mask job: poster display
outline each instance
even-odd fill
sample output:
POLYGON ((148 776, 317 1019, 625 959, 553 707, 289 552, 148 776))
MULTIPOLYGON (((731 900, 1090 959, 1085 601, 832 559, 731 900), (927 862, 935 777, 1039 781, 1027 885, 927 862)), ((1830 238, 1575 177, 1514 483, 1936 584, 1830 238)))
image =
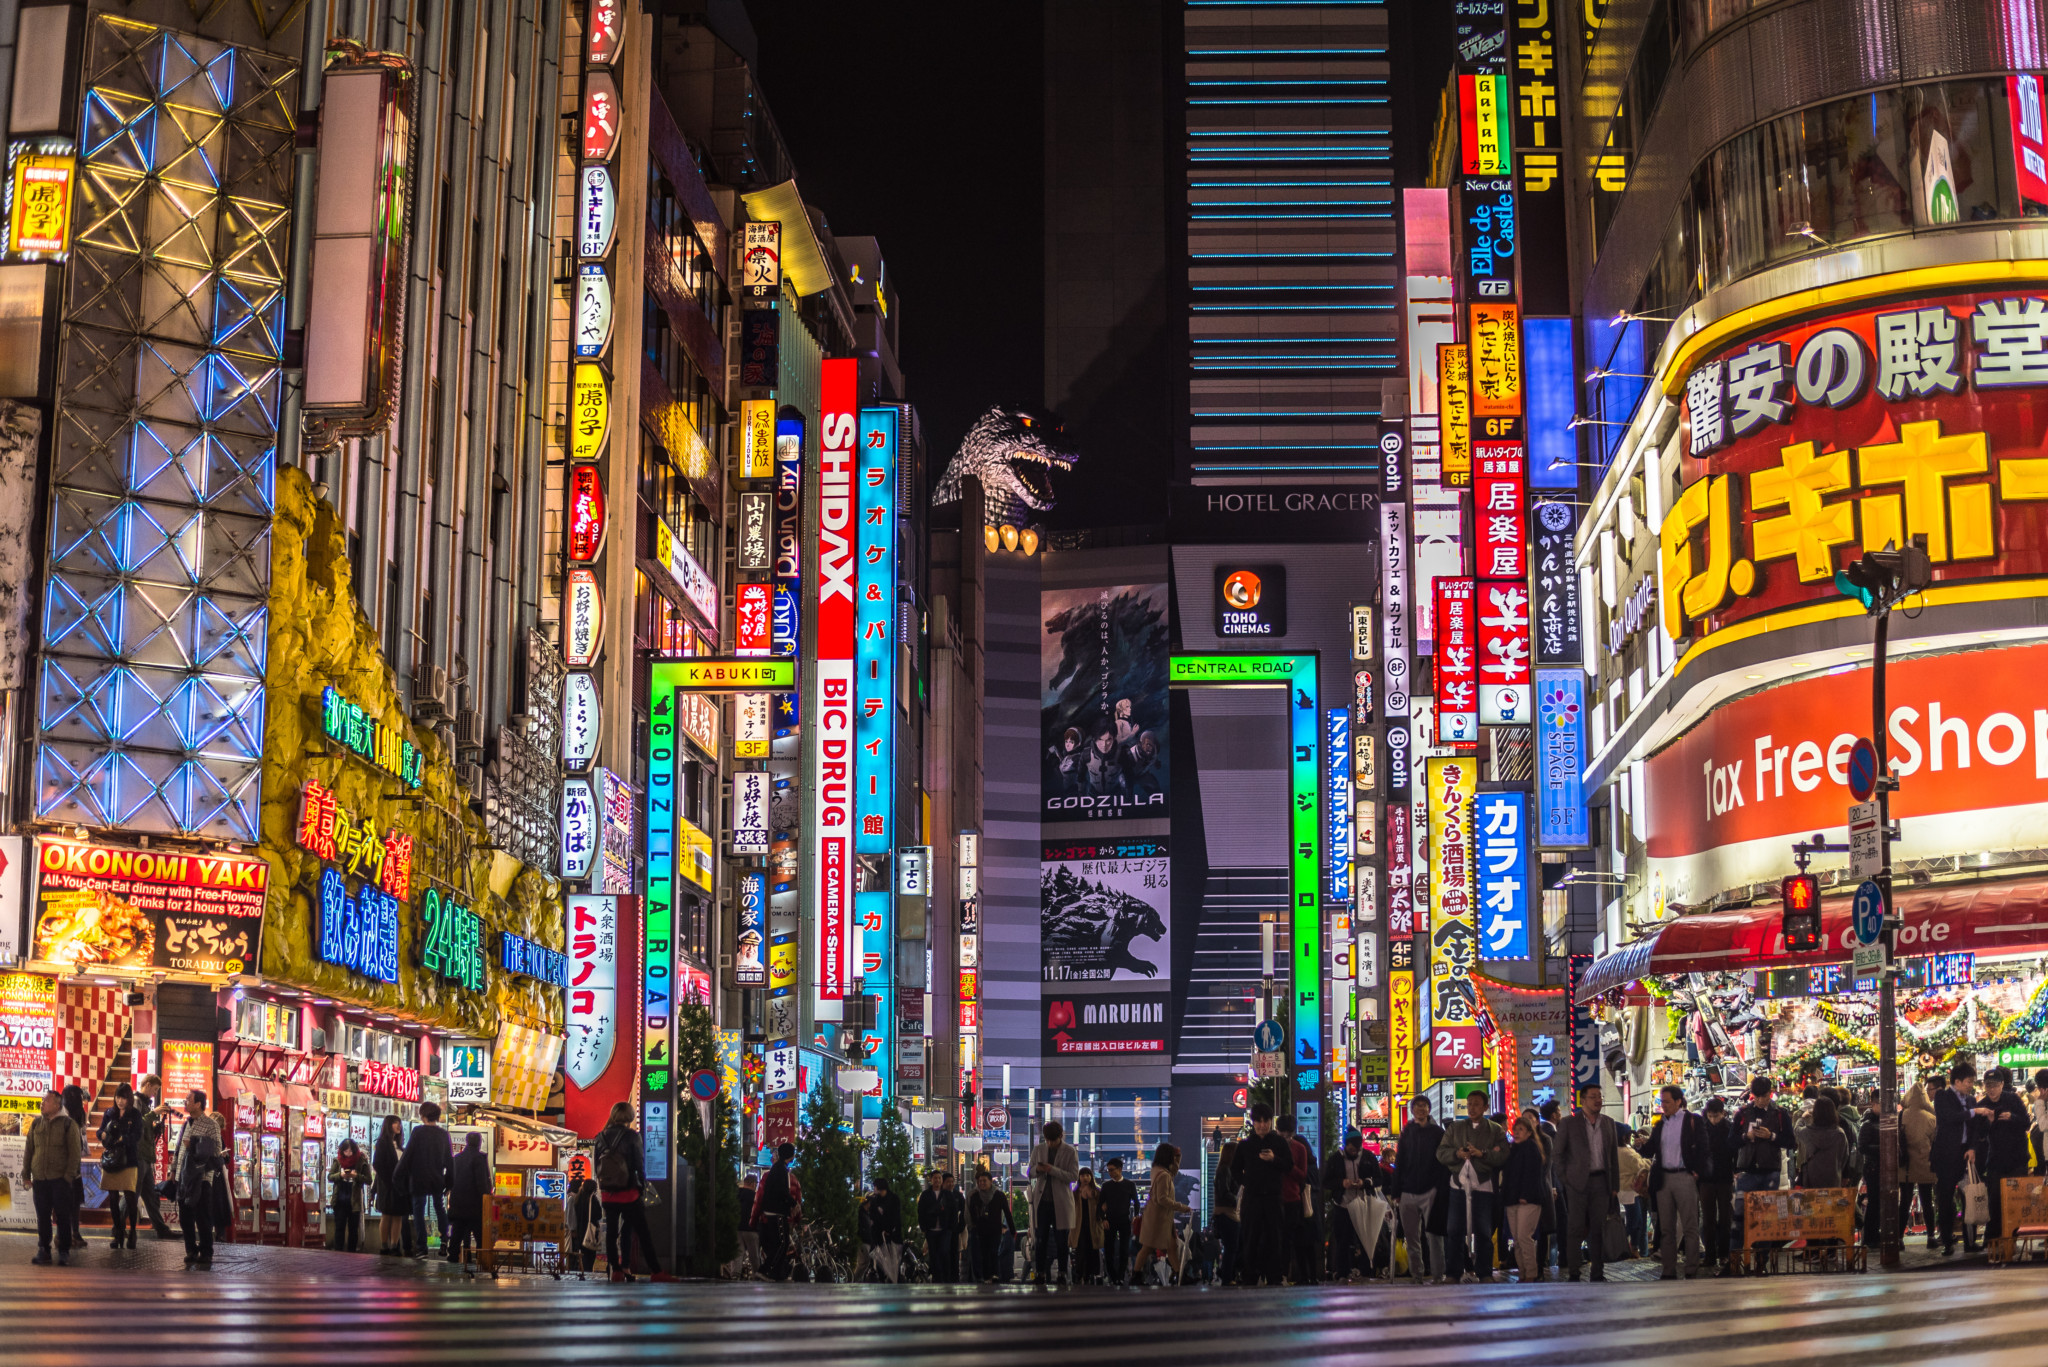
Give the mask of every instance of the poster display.
POLYGON ((53 979, 33 974, 13 973, 0 976, 0 1095, 38 1098, 53 1086, 53 1055, 56 1015, 56 985, 53 979))
POLYGON ((268 862, 251 856, 133 849, 56 837, 42 837, 37 840, 38 864, 32 959, 85 970, 98 966, 159 969, 220 975, 246 972, 259 961, 268 862))
POLYGON ((1041 594, 1042 762, 1041 790, 1043 819, 1073 821, 1166 815, 1170 772, 1168 744, 1168 680, 1171 645, 1164 583, 1048 591, 1041 594))
POLYGON ((1124 840, 1093 843, 1049 842, 1042 846, 1040 946, 1043 982, 1165 981, 1171 972, 1169 848, 1164 840, 1124 840))

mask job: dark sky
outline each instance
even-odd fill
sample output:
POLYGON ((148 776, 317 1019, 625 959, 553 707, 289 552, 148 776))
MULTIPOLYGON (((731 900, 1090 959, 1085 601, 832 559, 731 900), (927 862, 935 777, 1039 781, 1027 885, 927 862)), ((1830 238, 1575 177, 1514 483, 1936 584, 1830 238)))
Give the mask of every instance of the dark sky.
POLYGON ((839 0, 747 0, 759 41, 758 76, 793 158, 804 200, 824 213, 835 234, 876 236, 901 299, 901 357, 910 399, 920 410, 933 477, 949 461, 967 427, 993 402, 1041 404, 1043 384, 1041 21, 1036 3, 942 4, 921 0, 852 4, 839 0))

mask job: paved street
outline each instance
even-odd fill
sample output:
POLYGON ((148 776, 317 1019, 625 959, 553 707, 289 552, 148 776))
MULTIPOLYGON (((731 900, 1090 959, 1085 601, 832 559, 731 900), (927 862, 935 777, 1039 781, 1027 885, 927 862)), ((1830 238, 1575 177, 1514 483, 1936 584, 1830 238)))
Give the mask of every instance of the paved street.
POLYGON ((1398 1364, 1496 1359, 1542 1363, 1657 1362, 1723 1367, 1730 1363, 1961 1363, 2034 1367, 2048 1357, 2048 1280, 2043 1269, 1956 1268, 1893 1276, 1799 1277, 1690 1283, 1465 1287, 1035 1293, 1025 1290, 680 1284, 619 1286, 515 1277, 469 1283, 440 1268, 324 1253, 223 1246, 211 1277, 181 1271, 174 1243, 117 1255, 97 1241, 70 1270, 29 1267, 28 1240, 0 1238, 0 1358, 12 1367, 114 1360, 192 1367, 329 1362, 775 1362, 1061 1364, 1081 1362, 1258 1363, 1321 1360, 1398 1364))

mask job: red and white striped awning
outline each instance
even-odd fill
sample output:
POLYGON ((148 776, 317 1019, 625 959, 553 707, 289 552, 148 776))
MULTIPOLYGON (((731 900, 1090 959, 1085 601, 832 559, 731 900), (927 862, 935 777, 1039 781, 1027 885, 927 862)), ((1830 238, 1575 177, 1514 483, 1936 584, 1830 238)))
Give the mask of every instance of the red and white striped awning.
MULTIPOLYGON (((1596 995, 1645 976, 1809 966, 1850 960, 1856 943, 1851 917, 1851 894, 1823 899, 1822 948, 1802 955, 1786 953, 1781 933, 1781 910, 1775 903, 1734 912, 1684 916, 1659 928, 1656 933, 1594 961, 1582 979, 1581 994, 1596 995)), ((1901 957, 1962 951, 1986 954, 2048 947, 2048 878, 2019 881, 1900 889, 1894 896, 1903 921, 1895 952, 1901 957)))

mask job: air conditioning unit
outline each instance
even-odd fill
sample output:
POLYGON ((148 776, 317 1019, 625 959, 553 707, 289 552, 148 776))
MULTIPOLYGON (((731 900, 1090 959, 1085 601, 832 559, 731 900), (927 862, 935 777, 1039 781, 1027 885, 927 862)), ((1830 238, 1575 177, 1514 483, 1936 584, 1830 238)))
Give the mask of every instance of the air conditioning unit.
POLYGON ((314 1027, 310 1032, 310 1049, 312 1053, 321 1054, 332 1052, 329 1047, 327 1031, 320 1027, 314 1027))
POLYGON ((460 763, 455 768, 457 784, 467 790, 473 800, 482 801, 484 794, 485 784, 483 767, 479 764, 471 763, 460 763))
POLYGON ((474 709, 461 709, 455 715, 455 738, 458 751, 482 750, 484 742, 483 720, 480 713, 474 709))
POLYGON ((414 714, 422 722, 429 722, 446 716, 449 688, 446 668, 430 664, 422 664, 415 669, 413 682, 414 714))

